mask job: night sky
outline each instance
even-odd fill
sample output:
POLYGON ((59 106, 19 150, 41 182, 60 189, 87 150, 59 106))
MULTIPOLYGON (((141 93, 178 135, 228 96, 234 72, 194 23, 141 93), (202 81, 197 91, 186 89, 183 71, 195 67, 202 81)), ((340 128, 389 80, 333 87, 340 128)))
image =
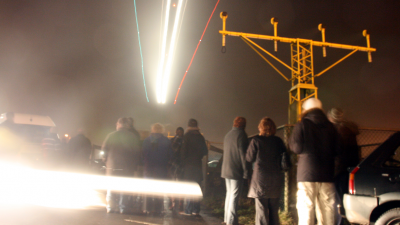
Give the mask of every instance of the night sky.
MULTIPOLYGON (((373 63, 367 63, 367 53, 358 52, 320 77, 316 78, 316 85, 325 110, 335 107, 342 107, 350 118, 363 127, 395 128, 400 129, 400 106, 398 98, 400 94, 400 22, 400 1, 376 0, 318 0, 221 0, 205 34, 191 68, 182 87, 177 104, 173 104, 177 89, 217 0, 188 0, 177 46, 166 104, 158 105, 156 99, 155 79, 158 65, 162 0, 136 0, 143 55, 145 76, 150 102, 146 101, 142 78, 141 63, 136 26, 133 0, 36 0, 27 1, 9 0, 0 2, 0 111, 48 115, 56 122, 60 134, 68 133, 74 135, 79 127, 85 127, 94 144, 101 144, 106 134, 114 130, 116 120, 122 116, 133 116, 138 130, 149 130, 151 123, 162 122, 170 132, 181 126, 186 127, 188 118, 196 118, 203 133, 207 140, 220 142, 231 127, 234 117, 243 116, 248 119, 247 134, 256 134, 259 120, 265 116, 270 116, 278 125, 287 124, 290 85, 238 37, 227 37, 227 53, 221 54, 222 37, 218 32, 222 27, 222 20, 218 17, 221 11, 228 11, 227 30, 232 31, 273 35, 273 27, 270 23, 271 16, 279 19, 278 36, 321 40, 321 34, 317 27, 320 22, 326 26, 326 41, 352 45, 367 46, 361 30, 367 29, 371 36, 371 46, 378 49, 372 55, 373 63)), ((314 66, 316 74, 351 51, 327 48, 327 59, 322 58, 322 48, 314 47, 314 66)), ((279 42, 277 56, 290 65, 289 44, 279 42)), ((254 40, 260 45, 273 53, 273 41, 254 40)), ((289 70, 275 63, 281 71, 290 76, 289 70)))

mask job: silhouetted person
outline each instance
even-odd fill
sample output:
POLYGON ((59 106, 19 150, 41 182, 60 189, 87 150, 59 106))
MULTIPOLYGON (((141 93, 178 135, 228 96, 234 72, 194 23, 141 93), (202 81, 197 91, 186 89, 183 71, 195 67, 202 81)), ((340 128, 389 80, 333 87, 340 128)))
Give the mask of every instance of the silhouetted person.
POLYGON ((330 225, 334 224, 336 207, 334 207, 335 197, 334 173, 335 161, 335 157, 340 153, 339 140, 339 136, 334 126, 328 119, 322 109, 322 104, 318 99, 310 98, 303 103, 303 113, 300 122, 296 124, 290 138, 290 149, 298 155, 297 180, 298 189, 297 194, 297 207, 299 219, 299 225, 315 225, 315 210, 317 206, 321 212, 317 214, 317 219, 320 224, 325 224, 330 225))
MULTIPOLYGON (((343 206, 342 202, 344 194, 348 193, 348 188, 349 174, 348 167, 356 167, 360 161, 359 155, 359 151, 356 137, 359 133, 358 126, 354 123, 345 119, 344 114, 342 110, 338 108, 333 108, 327 114, 328 118, 335 126, 339 134, 342 153, 337 156, 335 163, 335 184, 338 197, 337 201, 334 205, 340 204, 343 206)), ((342 219, 338 212, 336 216, 339 224, 342 222, 342 219)))
MULTIPOLYGON (((202 158, 208 153, 208 149, 204 138, 200 132, 197 121, 194 119, 190 119, 188 123, 188 127, 185 133, 183 139, 183 144, 181 150, 181 159, 183 171, 183 175, 182 179, 186 181, 192 181, 197 182, 200 186, 200 182, 203 180, 202 163, 202 158)), ((185 198, 185 210, 181 215, 198 215, 200 211, 200 202, 192 198, 185 198)))
POLYGON ((223 149, 223 160, 222 164, 221 177, 225 178, 226 188, 225 208, 224 215, 224 222, 228 224, 238 225, 238 221, 237 208, 244 181, 249 178, 249 166, 246 160, 246 151, 249 143, 248 141, 248 137, 245 131, 246 123, 246 119, 243 117, 236 117, 233 122, 233 128, 225 135, 223 149))
MULTIPOLYGON (((181 153, 181 149, 183 142, 184 130, 181 126, 176 129, 176 133, 175 135, 171 140, 171 144, 173 152, 169 170, 170 170, 170 175, 172 180, 177 181, 183 180, 182 179, 182 173, 183 175, 181 159, 180 157, 181 153)), ((177 206, 179 210, 182 210, 182 206, 183 204, 181 199, 177 199, 173 197, 171 197, 171 204, 170 208, 173 209, 177 206)))
POLYGON ((172 180, 178 180, 182 179, 182 171, 180 153, 181 153, 181 149, 183 142, 184 130, 181 126, 176 129, 176 134, 171 140, 171 146, 173 151, 173 155, 171 161, 171 169, 170 167, 172 180))
POLYGON ((343 197, 343 194, 348 193, 348 180, 349 172, 346 170, 350 167, 356 167, 360 161, 359 156, 358 146, 356 137, 359 133, 358 126, 354 123, 350 121, 345 120, 343 111, 338 108, 332 108, 328 113, 328 118, 335 126, 339 134, 342 153, 336 158, 335 167, 335 172, 337 183, 337 190, 341 198, 343 197))
POLYGON ((87 172, 89 166, 92 149, 91 141, 85 136, 85 133, 83 129, 79 129, 78 134, 74 137, 71 138, 68 144, 69 148, 69 150, 68 151, 71 157, 71 161, 72 169, 78 171, 83 172, 87 172))
MULTIPOLYGON (((130 122, 128 118, 120 118, 117 122, 116 127, 116 131, 109 134, 103 143, 102 148, 105 154, 105 160, 107 169, 105 174, 108 176, 114 176, 133 177, 136 170, 138 164, 141 159, 140 156, 140 152, 139 141, 136 135, 129 131, 130 127, 130 122)), ((119 207, 120 213, 124 213, 126 207, 127 201, 127 196, 122 193, 116 193, 108 189, 106 198, 107 202, 107 213, 112 212, 114 206, 114 202, 116 199, 119 203, 119 207)))
POLYGON ((282 153, 286 151, 286 148, 283 142, 280 138, 275 136, 276 130, 276 125, 270 118, 266 117, 260 121, 258 126, 259 134, 252 139, 248 148, 246 157, 247 161, 255 164, 248 195, 249 198, 255 198, 256 213, 255 224, 258 225, 279 225, 279 203, 281 194, 283 187, 284 175, 280 166, 282 153))
MULTIPOLYGON (((172 152, 171 143, 169 139, 163 135, 164 128, 161 124, 157 123, 151 126, 151 132, 150 136, 146 138, 143 142, 144 173, 144 178, 159 179, 167 179, 168 175, 168 164, 172 156, 172 152)), ((151 212, 157 215, 161 214, 163 206, 163 197, 155 197, 147 196, 145 200, 144 208, 146 212, 151 212)))

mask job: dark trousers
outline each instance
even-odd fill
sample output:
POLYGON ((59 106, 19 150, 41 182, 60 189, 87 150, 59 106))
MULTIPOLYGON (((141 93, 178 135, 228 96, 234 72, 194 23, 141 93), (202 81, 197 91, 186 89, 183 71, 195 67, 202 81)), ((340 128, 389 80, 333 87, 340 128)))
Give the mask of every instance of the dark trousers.
POLYGON ((256 217, 255 219, 256 225, 279 225, 279 212, 278 214, 279 208, 279 198, 255 198, 256 217))
MULTIPOLYGON (((196 213, 200 213, 200 200, 188 197, 190 198, 184 198, 185 209, 185 213, 189 214, 196 213)), ((200 185, 198 186, 201 186, 199 181, 195 181, 200 185)))
POLYGON ((190 214, 195 213, 199 213, 200 211, 200 202, 201 201, 190 198, 185 198, 185 213, 190 214))
POLYGON ((144 200, 143 206, 144 210, 145 211, 149 212, 160 213, 163 211, 164 199, 163 197, 155 196, 146 196, 144 200))

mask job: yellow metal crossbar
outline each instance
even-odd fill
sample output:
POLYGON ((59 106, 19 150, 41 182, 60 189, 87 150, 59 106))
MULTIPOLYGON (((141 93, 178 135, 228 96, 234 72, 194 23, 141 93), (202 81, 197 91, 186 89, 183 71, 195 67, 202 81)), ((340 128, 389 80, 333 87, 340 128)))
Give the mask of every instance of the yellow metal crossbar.
POLYGON ((368 53, 368 62, 372 62, 371 52, 375 52, 376 49, 370 47, 370 36, 365 29, 362 34, 366 39, 367 47, 325 42, 325 32, 326 28, 320 23, 317 28, 321 31, 322 37, 322 41, 316 41, 308 39, 281 37, 277 36, 277 31, 278 19, 274 18, 271 19, 271 23, 274 27, 274 36, 230 31, 226 31, 226 20, 229 15, 225 12, 221 12, 220 16, 223 22, 223 27, 219 32, 222 36, 222 45, 224 50, 226 42, 225 43, 226 36, 238 36, 248 45, 287 81, 291 81, 292 86, 289 92, 289 123, 294 124, 300 117, 302 103, 309 98, 313 97, 318 98, 318 89, 314 84, 314 78, 320 76, 350 56, 359 51, 368 53), (351 50, 351 52, 340 59, 319 73, 314 76, 313 48, 314 46, 323 47, 323 57, 326 57, 326 49, 327 47, 351 50), (274 41, 274 50, 277 51, 277 43, 279 42, 291 44, 291 66, 288 65, 274 55, 257 44, 253 41, 251 39, 269 40, 274 41), (262 51, 291 71, 291 77, 290 79, 286 76, 269 61, 262 53, 262 51))

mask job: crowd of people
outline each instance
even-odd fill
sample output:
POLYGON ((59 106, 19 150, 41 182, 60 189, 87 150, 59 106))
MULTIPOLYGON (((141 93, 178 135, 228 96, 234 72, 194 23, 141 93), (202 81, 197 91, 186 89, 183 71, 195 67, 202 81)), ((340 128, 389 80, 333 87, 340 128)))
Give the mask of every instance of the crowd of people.
MULTIPOLYGON (((299 121, 295 126, 288 141, 288 147, 297 157, 297 205, 299 225, 314 225, 316 220, 321 224, 331 225, 342 224, 335 205, 341 203, 343 196, 347 191, 348 173, 347 168, 356 166, 359 162, 358 148, 356 138, 358 131, 357 125, 344 119, 343 111, 335 107, 326 114, 322 109, 322 103, 317 99, 311 98, 302 103, 303 112, 299 121)), ((236 117, 233 122, 233 128, 224 137, 223 157, 221 177, 225 179, 226 191, 224 210, 224 223, 230 225, 238 225, 238 203, 246 180, 249 185, 247 196, 254 199, 256 212, 255 221, 257 225, 278 225, 280 201, 284 183, 284 170, 282 166, 283 155, 288 151, 282 139, 276 136, 276 125, 271 118, 265 117, 259 123, 258 128, 259 134, 249 138, 245 131, 247 120, 243 117, 236 117)), ((117 120, 115 131, 107 135, 102 146, 107 176, 140 177, 151 179, 166 179, 178 181, 190 181, 199 183, 203 180, 202 159, 208 152, 205 140, 199 130, 197 121, 190 118, 186 132, 180 127, 176 129, 176 135, 171 140, 164 135, 164 128, 161 123, 152 124, 150 135, 141 142, 139 133, 134 127, 133 119, 124 117, 117 120), (139 167, 143 167, 143 173, 139 173, 139 167)), ((181 199, 170 198, 170 207, 179 210, 182 215, 198 215, 200 211, 200 201, 191 198, 181 199)), ((69 147, 76 155, 72 160, 77 167, 83 167, 85 163, 82 159, 88 158, 88 151, 78 151, 78 146, 90 146, 90 142, 81 132, 70 140, 69 147)), ((109 190, 106 196, 108 213, 115 212, 125 213, 130 196, 109 190)), ((163 197, 145 196, 143 202, 143 212, 161 215, 164 204, 163 197)))
MULTIPOLYGON (((358 148, 356 138, 359 130, 355 124, 344 119, 343 111, 337 108, 333 108, 326 115, 322 108, 322 104, 318 99, 310 98, 302 104, 303 111, 300 120, 295 126, 288 142, 289 149, 297 156, 297 199, 298 225, 314 225, 317 219, 318 224, 328 225, 343 224, 337 212, 336 205, 342 201, 343 196, 347 191, 348 173, 346 168, 356 166, 359 162, 358 148)), ((283 190, 284 171, 282 167, 283 156, 287 150, 283 141, 275 135, 277 127, 271 118, 266 117, 261 120, 258 126, 259 134, 251 138, 250 144, 245 130, 246 126, 246 119, 238 116, 234 120, 232 130, 227 133, 224 140, 223 162, 222 166, 221 177, 225 178, 226 188, 224 223, 230 225, 238 225, 238 203, 244 183, 248 180, 250 184, 247 196, 255 199, 255 206, 256 212, 255 221, 256 225, 280 225, 279 214, 280 197, 283 190)))
MULTIPOLYGON (((119 118, 116 124, 116 131, 108 134, 102 145, 102 149, 105 153, 104 158, 106 165, 106 176, 140 177, 139 168, 143 164, 143 177, 150 179, 169 179, 181 181, 190 181, 199 183, 203 180, 202 165, 202 158, 209 152, 204 138, 199 130, 197 120, 193 119, 189 120, 186 132, 180 126, 176 132, 176 136, 171 140, 164 136, 164 125, 157 123, 152 125, 150 135, 141 142, 138 134, 133 125, 133 119, 129 118, 119 118)), ((116 212, 125 213, 130 196, 110 190, 108 190, 106 195, 107 207, 107 213, 116 212)), ((188 197, 184 199, 184 210, 181 199, 171 199, 171 208, 182 209, 181 215, 198 215, 200 211, 200 201, 188 197)), ((164 204, 164 198, 155 196, 145 196, 143 203, 143 212, 148 214, 161 215, 164 204)))

